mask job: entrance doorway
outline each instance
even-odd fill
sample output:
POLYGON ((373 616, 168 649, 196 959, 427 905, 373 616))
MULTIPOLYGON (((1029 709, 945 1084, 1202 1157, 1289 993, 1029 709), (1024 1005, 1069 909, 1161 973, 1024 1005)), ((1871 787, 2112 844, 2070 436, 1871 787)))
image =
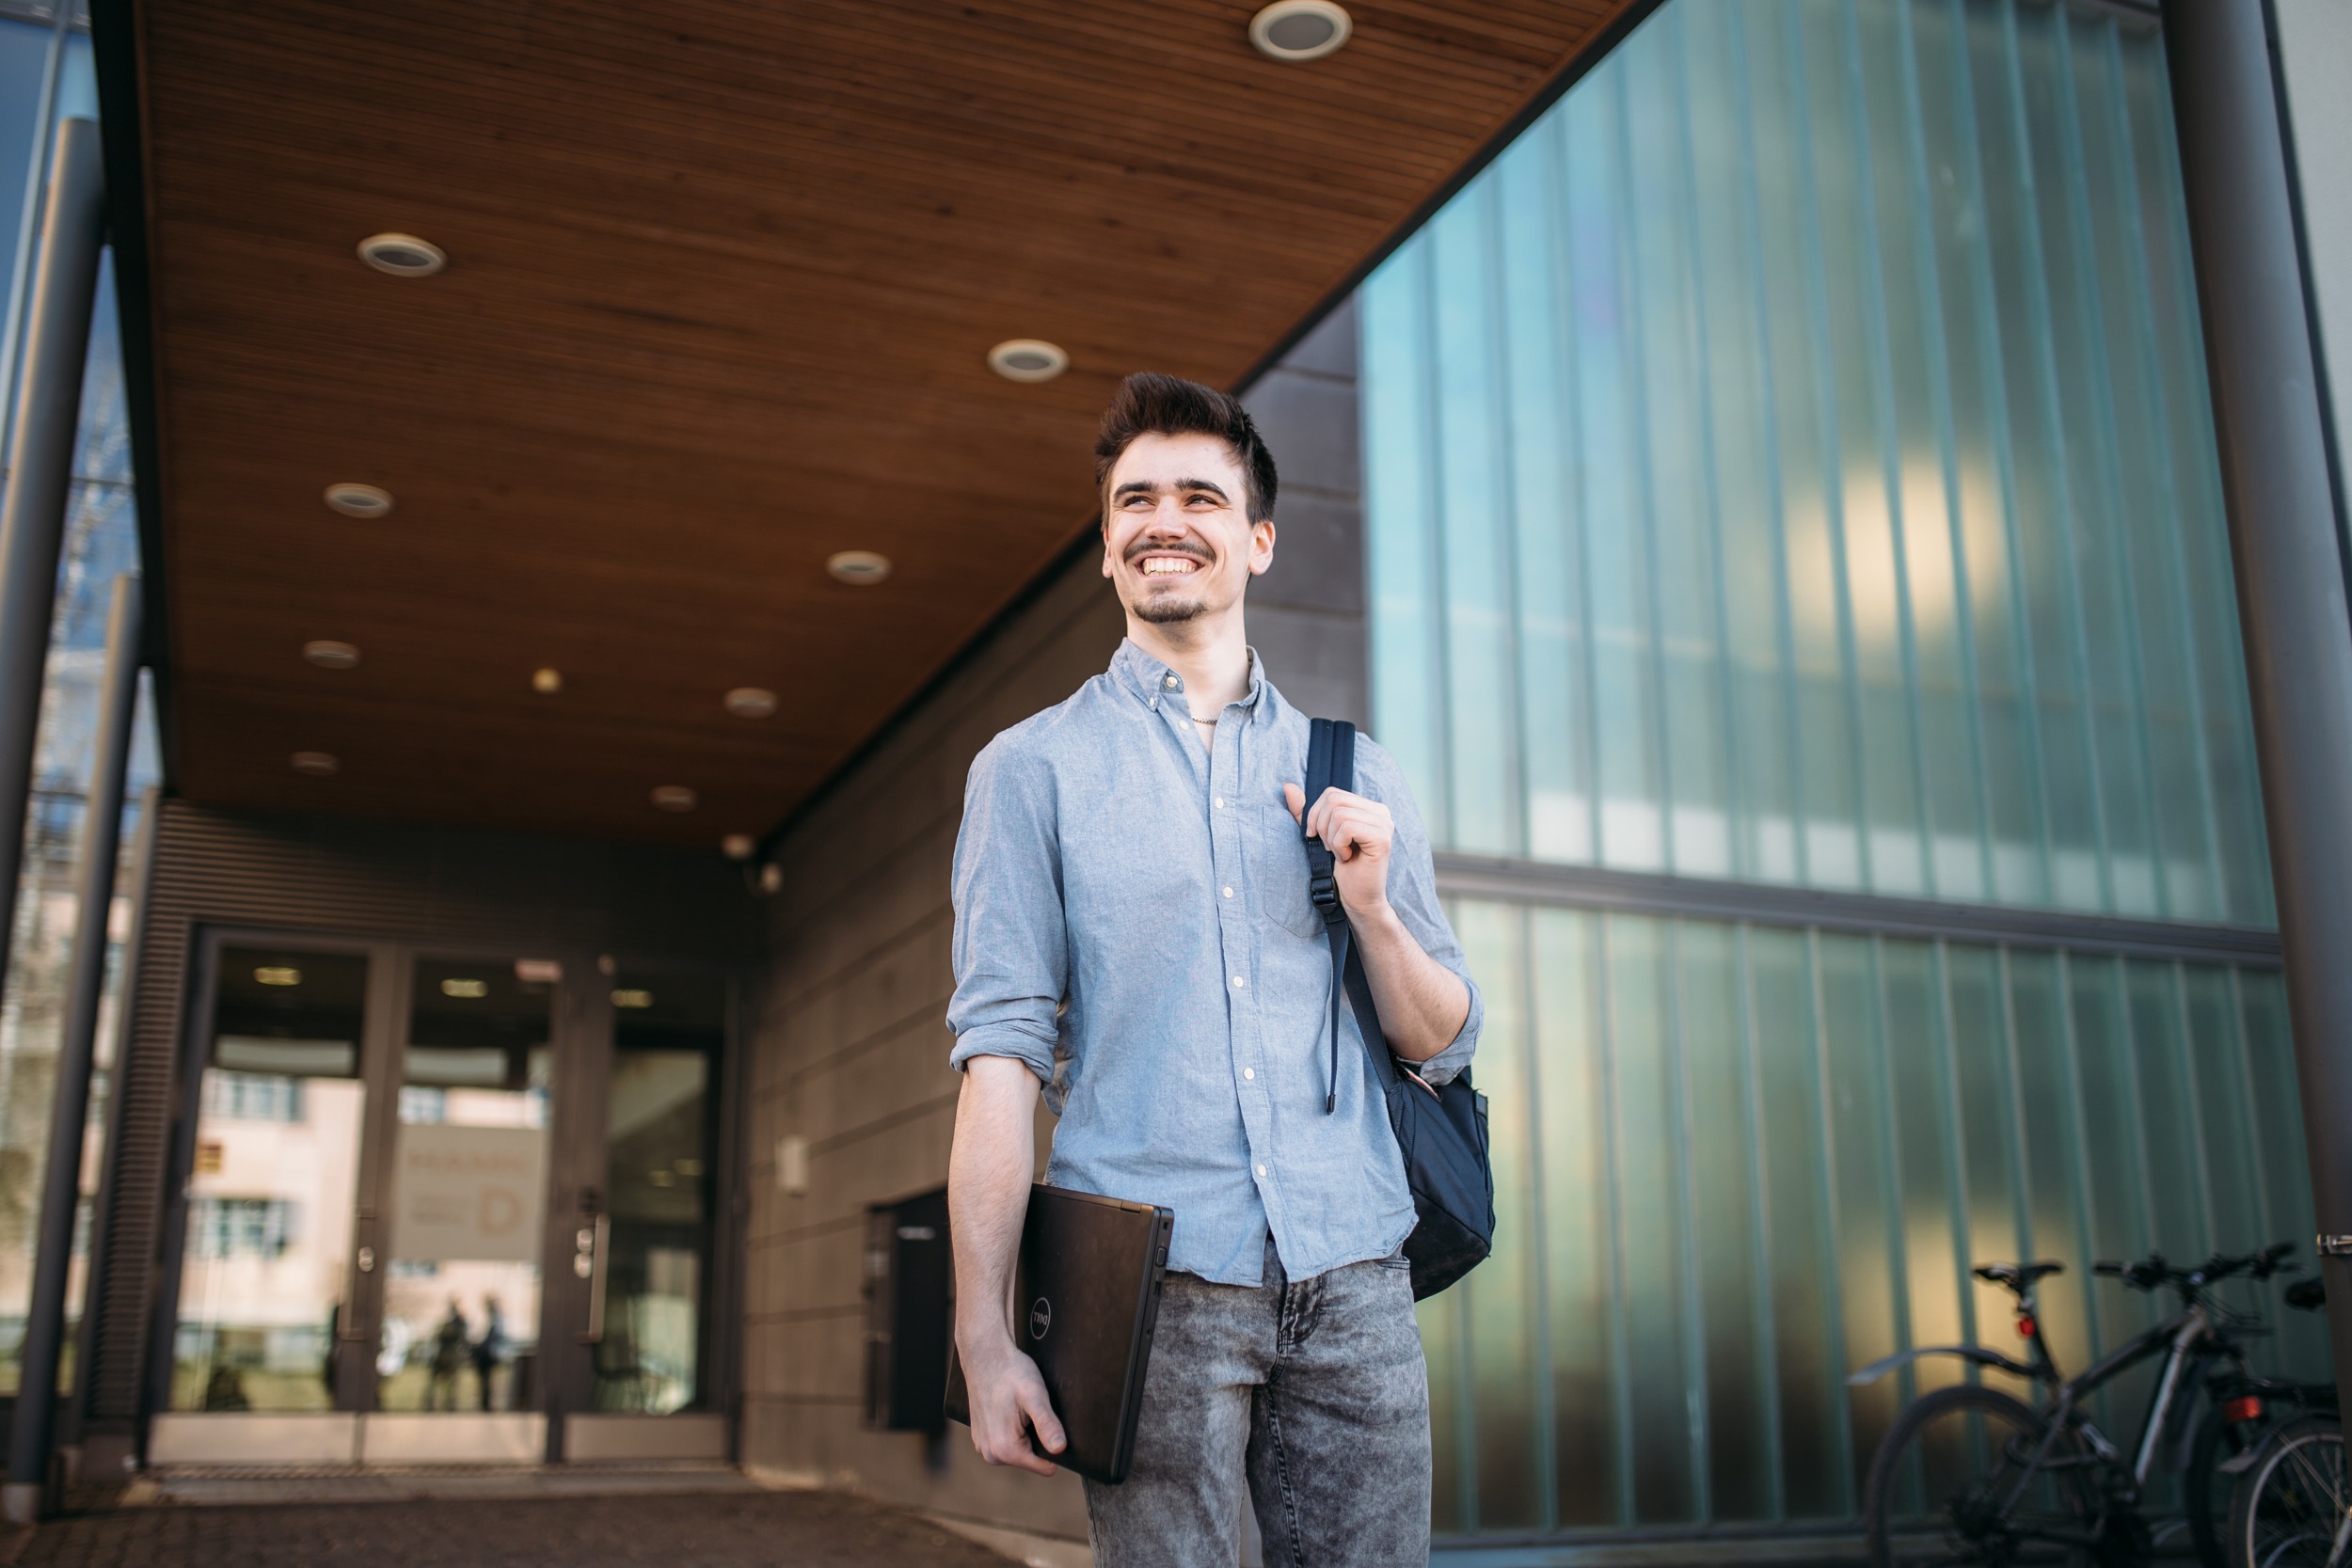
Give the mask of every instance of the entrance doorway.
POLYGON ((571 955, 554 958, 257 932, 207 932, 183 1060, 182 1237, 167 1366, 153 1369, 151 1463, 444 1464, 726 1457, 729 1440, 713 1377, 722 1176, 718 1092, 727 1037, 728 988, 723 971, 571 955))

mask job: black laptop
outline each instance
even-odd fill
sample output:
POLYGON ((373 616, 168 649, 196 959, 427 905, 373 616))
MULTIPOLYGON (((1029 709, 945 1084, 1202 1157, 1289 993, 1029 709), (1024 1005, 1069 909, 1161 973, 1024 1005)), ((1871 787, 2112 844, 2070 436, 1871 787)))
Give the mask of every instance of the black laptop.
MULTIPOLYGON (((1080 1475, 1113 1484, 1124 1481, 1132 1461, 1153 1327, 1166 1272, 1173 1218, 1169 1209, 1041 1185, 1031 1188, 1016 1273, 1013 1324, 1015 1342, 1035 1361, 1067 1439, 1064 1452, 1051 1455, 1032 1440, 1034 1451, 1080 1475)), ((946 1403, 948 1418, 969 1424, 968 1392, 951 1346, 946 1403)))

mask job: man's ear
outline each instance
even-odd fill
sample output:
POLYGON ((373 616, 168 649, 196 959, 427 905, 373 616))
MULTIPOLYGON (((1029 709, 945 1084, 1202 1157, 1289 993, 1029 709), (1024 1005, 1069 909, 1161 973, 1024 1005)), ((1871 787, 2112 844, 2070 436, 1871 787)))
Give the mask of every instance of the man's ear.
POLYGON ((1270 517, 1252 525, 1252 546, 1249 568, 1251 576, 1262 575, 1270 568, 1277 531, 1274 520, 1270 517))
POLYGON ((1114 578, 1114 569, 1107 529, 1107 516, 1105 515, 1099 528, 1103 542, 1103 555, 1101 568, 1101 575, 1107 579, 1114 578))

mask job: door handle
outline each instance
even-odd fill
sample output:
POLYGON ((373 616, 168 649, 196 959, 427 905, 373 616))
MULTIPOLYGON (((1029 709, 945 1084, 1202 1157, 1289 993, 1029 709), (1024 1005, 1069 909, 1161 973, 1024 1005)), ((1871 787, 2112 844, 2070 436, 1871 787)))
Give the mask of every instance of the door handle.
MULTIPOLYGON (((361 1297, 366 1277, 375 1271, 377 1258, 372 1243, 363 1241, 353 1249, 350 1261, 351 1273, 340 1311, 339 1338, 359 1342, 370 1338, 361 1325, 361 1297)), ((362 1210, 356 1218, 355 1238, 372 1236, 373 1212, 362 1210)))
POLYGON ((588 1281, 589 1295, 587 1326, 578 1337, 583 1344, 599 1344, 603 1338, 610 1231, 610 1215, 598 1212, 591 1225, 580 1227, 576 1236, 575 1275, 588 1281))

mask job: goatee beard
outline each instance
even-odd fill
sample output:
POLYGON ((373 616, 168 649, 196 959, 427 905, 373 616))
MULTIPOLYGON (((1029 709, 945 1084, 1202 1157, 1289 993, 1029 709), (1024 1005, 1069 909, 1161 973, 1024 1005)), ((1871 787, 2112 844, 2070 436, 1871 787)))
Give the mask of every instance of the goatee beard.
POLYGON ((1200 599, 1171 596, 1149 596, 1136 605, 1134 611, 1137 619, 1148 624, 1174 624, 1197 618, 1205 613, 1207 607, 1200 599))

